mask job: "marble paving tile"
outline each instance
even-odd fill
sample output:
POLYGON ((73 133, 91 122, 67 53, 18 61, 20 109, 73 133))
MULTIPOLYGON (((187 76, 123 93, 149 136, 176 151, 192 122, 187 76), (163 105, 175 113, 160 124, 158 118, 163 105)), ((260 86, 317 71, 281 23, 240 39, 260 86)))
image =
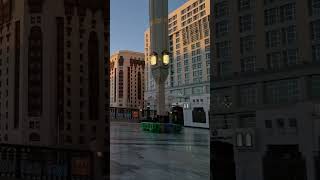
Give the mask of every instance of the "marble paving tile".
POLYGON ((183 180, 209 180, 210 157, 209 152, 209 130, 205 129, 184 128, 181 134, 154 134, 141 131, 139 124, 127 123, 111 123, 111 179, 114 180, 183 180))

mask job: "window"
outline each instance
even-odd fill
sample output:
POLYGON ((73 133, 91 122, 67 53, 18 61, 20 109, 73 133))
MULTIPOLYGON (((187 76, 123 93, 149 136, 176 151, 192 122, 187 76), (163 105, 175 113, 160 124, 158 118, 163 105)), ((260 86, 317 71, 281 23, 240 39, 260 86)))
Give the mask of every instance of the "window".
POLYGON ((83 97, 84 93, 83 89, 81 87, 80 89, 80 97, 83 97))
POLYGON ((293 20, 295 19, 296 13, 296 8, 295 3, 291 3, 280 7, 281 21, 282 22, 293 20))
POLYGON ((320 76, 312 76, 311 79, 311 91, 312 97, 316 98, 320 98, 320 76))
POLYGON ((71 112, 67 112, 67 118, 70 119, 71 119, 71 112))
POLYGON ((238 135, 237 133, 237 147, 242 147, 243 145, 243 136, 240 132, 238 135))
POLYGON ((248 114, 244 115, 240 115, 239 120, 239 122, 238 127, 241 128, 255 128, 256 126, 256 118, 255 114, 248 114))
POLYGON ((241 59, 241 71, 244 72, 254 72, 256 68, 256 57, 254 56, 250 57, 241 59))
POLYGON ((245 15, 240 17, 240 31, 241 33, 245 32, 252 31, 254 26, 254 16, 250 14, 249 15, 245 15))
POLYGON ((266 32, 266 47, 268 48, 272 48, 279 47, 281 43, 280 30, 273 30, 266 32))
POLYGON ((267 58, 268 64, 269 69, 278 69, 282 67, 283 67, 284 64, 281 58, 281 53, 279 52, 275 52, 267 54, 267 58))
POLYGON ((299 98, 298 80, 296 79, 291 79, 287 80, 283 80, 271 82, 266 83, 266 100, 268 104, 274 104, 289 103, 296 102, 299 98))
POLYGON ((69 123, 67 123, 66 131, 67 129, 67 131, 71 131, 71 124, 69 123))
POLYGON ((240 11, 252 8, 254 5, 254 0, 239 0, 239 11, 240 11))
POLYGON ((218 38, 225 35, 229 32, 229 21, 227 20, 226 20, 216 23, 216 38, 218 38))
POLYGON ((298 56, 298 49, 287 49, 289 50, 285 51, 286 61, 287 65, 293 65, 297 64, 298 56))
POLYGON ((313 61, 318 62, 320 62, 320 45, 316 45, 312 47, 312 51, 313 61))
POLYGON ((92 126, 92 130, 91 128, 92 133, 95 133, 96 131, 96 126, 92 126))
POLYGON ((66 139, 65 139, 67 143, 72 143, 72 137, 70 136, 66 136, 66 139))
POLYGON ((257 100, 257 96, 256 87, 255 85, 249 85, 245 86, 241 86, 240 89, 240 104, 245 106, 246 105, 252 105, 256 104, 257 100))
POLYGON ((205 8, 205 4, 203 4, 200 6, 200 10, 206 9, 205 8))
POLYGON ((264 14, 265 24, 266 26, 275 24, 276 23, 279 21, 279 9, 277 8, 271 8, 273 9, 269 9, 265 10, 264 14))
POLYGON ((210 59, 210 53, 206 53, 206 59, 210 59))
POLYGON ((203 11, 199 13, 201 14, 200 15, 201 17, 206 15, 206 13, 207 12, 203 11))
POLYGON ((80 136, 79 139, 79 144, 84 144, 85 142, 85 138, 82 136, 80 136))
POLYGON ((67 95, 70 96, 71 94, 71 89, 69 88, 67 88, 67 95))
POLYGON ((219 71, 218 71, 220 76, 224 77, 227 76, 231 75, 232 71, 231 67, 232 63, 229 61, 225 62, 221 62, 220 65, 219 71))
POLYGON ((85 126, 82 124, 80 124, 80 132, 85 132, 85 126))
POLYGON ((82 112, 80 112, 80 120, 84 120, 84 113, 82 112))
POLYGON ((216 44, 217 51, 216 51, 218 59, 219 58, 229 58, 231 55, 231 42, 229 41, 223 41, 225 42, 217 43, 216 44))
POLYGON ((278 128, 282 129, 285 128, 285 123, 284 119, 280 118, 276 120, 278 121, 277 122, 278 128))
POLYGON ((297 128, 297 120, 294 118, 289 118, 289 127, 292 128, 297 128))
POLYGON ((265 128, 270 129, 272 128, 272 120, 265 120, 265 128))
POLYGON ((320 20, 316 20, 318 21, 313 21, 311 24, 312 36, 312 40, 320 40, 320 20))
POLYGON ((245 143, 247 147, 252 147, 253 143, 252 145, 252 135, 249 133, 247 133, 245 137, 246 140, 245 143))
POLYGON ((215 12, 214 10, 216 18, 227 16, 229 15, 229 13, 228 2, 226 1, 222 1, 215 4, 217 5, 213 6, 215 7, 215 12))
POLYGON ((32 121, 30 122, 29 123, 29 129, 34 129, 35 127, 35 125, 33 121, 32 121))
POLYGON ((241 54, 244 54, 249 53, 253 51, 255 47, 255 36, 245 36, 247 37, 242 37, 240 40, 240 48, 241 54))
POLYGON ((309 0, 310 2, 310 15, 311 15, 315 16, 320 15, 320 1, 318 0, 309 0))
POLYGON ((33 142, 37 141, 40 141, 40 135, 36 133, 31 133, 29 136, 29 141, 35 141, 33 142))
POLYGON ((288 45, 293 44, 296 40, 296 26, 290 26, 286 28, 283 28, 282 30, 282 34, 283 44, 287 44, 288 45))
POLYGON ((211 50, 210 47, 210 45, 209 45, 205 47, 205 51, 207 52, 211 50))

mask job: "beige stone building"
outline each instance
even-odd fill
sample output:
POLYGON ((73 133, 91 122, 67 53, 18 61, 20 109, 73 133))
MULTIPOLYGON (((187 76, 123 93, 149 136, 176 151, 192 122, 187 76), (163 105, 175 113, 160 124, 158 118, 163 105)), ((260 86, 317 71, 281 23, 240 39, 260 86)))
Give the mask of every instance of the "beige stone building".
POLYGON ((103 1, 94 0, 89 3, 85 1, 65 0, 40 0, 34 1, 28 0, 0 0, 0 7, 0 139, 0 143, 47 146, 80 147, 89 148, 89 144, 95 141, 103 142, 108 136, 107 115, 108 103, 105 103, 107 82, 104 75, 107 74, 108 50, 108 44, 108 32, 104 35, 104 18, 103 7, 103 1))
MULTIPOLYGON (((207 120, 204 122, 196 122, 193 118, 189 119, 185 119, 185 125, 190 126, 209 127, 208 113, 209 107, 210 65, 210 29, 209 25, 210 9, 210 0, 190 0, 169 14, 168 24, 169 40, 169 51, 171 54, 171 61, 169 67, 169 75, 166 83, 167 103, 168 112, 171 106, 178 104, 183 107, 188 107, 185 112, 193 110, 196 106, 205 109, 207 120), (200 102, 209 102, 207 103, 193 103, 197 101, 200 102)), ((145 50, 146 68, 145 72, 146 82, 146 90, 145 97, 148 105, 151 109, 155 109, 155 91, 156 85, 153 79, 149 60, 150 54, 150 30, 148 29, 145 33, 145 50)), ((192 116, 188 112, 185 116, 185 118, 192 116)))
POLYGON ((319 101, 320 93, 320 27, 320 1, 309 0, 215 0, 211 7, 215 10, 212 16, 212 51, 214 55, 212 59, 211 98, 211 113, 210 117, 212 154, 211 153, 212 179, 223 179, 227 180, 244 179, 275 180, 299 179, 314 180, 319 179, 320 151, 319 137, 320 121, 319 101))
POLYGON ((140 112, 144 107, 144 100, 145 78, 144 74, 145 68, 144 54, 142 53, 130 51, 118 51, 111 56, 110 61, 110 99, 111 113, 111 117, 128 119, 133 118, 138 118, 140 112))

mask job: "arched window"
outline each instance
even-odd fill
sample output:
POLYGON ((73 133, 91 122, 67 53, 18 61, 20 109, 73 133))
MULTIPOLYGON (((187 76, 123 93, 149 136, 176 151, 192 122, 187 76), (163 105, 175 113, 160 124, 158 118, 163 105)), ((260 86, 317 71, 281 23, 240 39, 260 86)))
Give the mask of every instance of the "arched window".
POLYGON ((242 147, 243 145, 243 135, 239 133, 240 134, 237 134, 236 140, 237 142, 236 143, 238 147, 242 147))
POLYGON ((252 135, 249 133, 247 133, 245 138, 246 140, 246 146, 248 147, 252 147, 252 135))

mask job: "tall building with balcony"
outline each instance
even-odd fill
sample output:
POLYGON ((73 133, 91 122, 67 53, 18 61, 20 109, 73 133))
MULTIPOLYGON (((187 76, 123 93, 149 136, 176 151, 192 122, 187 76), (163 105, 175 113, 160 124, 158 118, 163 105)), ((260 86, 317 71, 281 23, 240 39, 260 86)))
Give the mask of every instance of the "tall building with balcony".
POLYGON ((104 74, 109 74, 107 65, 109 53, 108 28, 109 18, 107 1, 94 0, 89 3, 84 1, 66 0, 45 1, 41 0, 34 1, 28 0, 1 0, 0 5, 0 118, 0 143, 52 147, 61 146, 82 149, 89 149, 91 144, 95 142, 103 143, 108 137, 108 104, 105 100, 109 95, 104 92, 108 86, 104 74))
POLYGON ((320 89, 320 35, 320 7, 319 1, 311 0, 283 0, 279 1, 269 0, 214 0, 212 7, 211 29, 212 39, 212 52, 211 101, 210 125, 211 131, 211 150, 212 179, 234 180, 239 179, 302 179, 315 180, 320 178, 319 172, 320 142, 320 111, 319 107, 320 89))
POLYGON ((111 115, 112 119, 126 119, 139 118, 141 115, 141 111, 144 110, 144 90, 145 86, 144 79, 145 75, 144 74, 145 67, 144 54, 142 53, 130 51, 118 51, 111 56, 110 61, 110 97, 111 115))
MULTIPOLYGON (((186 126, 209 127, 208 113, 209 111, 209 106, 210 66, 210 30, 209 26, 210 6, 210 0, 190 0, 169 14, 168 22, 169 30, 169 51, 171 54, 171 61, 169 67, 169 75, 166 83, 167 99, 166 99, 168 111, 174 106, 184 111, 184 121, 186 126), (194 118, 192 114, 204 114, 204 118, 194 118)), ((146 105, 155 111, 156 98, 155 94, 156 86, 155 82, 152 77, 151 66, 149 61, 151 52, 150 51, 150 30, 148 29, 145 33, 145 50, 146 68, 145 72, 146 84, 146 94, 145 92, 146 105)))

